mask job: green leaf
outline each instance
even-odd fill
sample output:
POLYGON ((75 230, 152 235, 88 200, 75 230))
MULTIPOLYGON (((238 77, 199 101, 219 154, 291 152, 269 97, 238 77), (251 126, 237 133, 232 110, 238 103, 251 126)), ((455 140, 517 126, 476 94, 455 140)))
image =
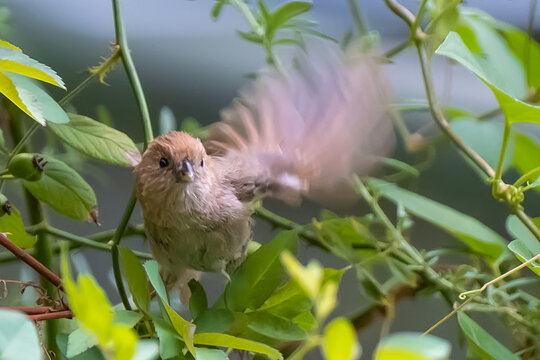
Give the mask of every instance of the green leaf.
POLYGON ((174 328, 172 328, 170 324, 163 319, 152 316, 153 323, 156 331, 157 336, 159 340, 159 353, 161 358, 165 360, 175 357, 181 353, 183 346, 174 328))
POLYGON ((113 322, 116 323, 125 325, 131 328, 133 328, 143 317, 143 313, 127 310, 115 310, 113 316, 113 322))
POLYGON ((223 351, 215 349, 199 348, 197 348, 196 351, 197 356, 196 356, 195 360, 229 360, 228 356, 223 351))
POLYGON ((65 351, 66 357, 71 358, 76 356, 85 352, 98 344, 98 340, 96 336, 86 330, 82 328, 78 328, 69 334, 67 341, 66 352, 65 351))
POLYGON ((458 312, 458 319, 459 325, 469 340, 490 356, 495 360, 519 360, 518 356, 514 354, 508 349, 494 338, 473 320, 462 311, 458 312))
POLYGON ((0 217, 0 228, 3 233, 5 233, 9 240, 19 247, 24 248, 29 248, 33 246, 37 240, 37 236, 33 236, 28 234, 25 230, 24 224, 21 217, 20 213, 17 209, 13 208, 11 214, 7 214, 7 213, 0 217))
POLYGON ((12 46, 0 46, 0 71, 7 71, 13 73, 15 73, 46 82, 59 87, 65 90, 66 89, 62 80, 51 68, 33 59, 22 53, 19 49, 8 43, 6 43, 12 46))
POLYGON ((232 275, 231 280, 225 290, 225 297, 228 308, 234 311, 243 311, 248 308, 256 309, 267 299, 279 284, 282 278, 282 268, 279 258, 282 251, 287 249, 291 249, 296 244, 297 236, 296 231, 284 231, 279 234, 270 242, 264 245, 246 259, 232 275))
POLYGON ((226 3, 226 1, 224 0, 215 0, 213 6, 211 10, 211 15, 213 19, 213 20, 217 20, 219 17, 221 13, 223 7, 226 3))
MULTIPOLYGON (((507 218, 506 227, 509 233, 516 239, 520 240, 520 243, 524 245, 533 256, 540 253, 540 244, 536 238, 528 229, 516 216, 512 215, 507 218)), ((540 218, 534 218, 533 221, 537 227, 540 226, 540 218)))
POLYGON ((349 360, 358 359, 361 353, 361 349, 356 337, 356 333, 350 322, 344 318, 336 318, 326 326, 324 333, 324 338, 323 351, 327 360, 349 360))
MULTIPOLYGON (((453 119, 451 123, 451 128, 463 142, 474 150, 494 168, 497 166, 502 141, 504 124, 492 121, 480 121, 476 119, 467 117, 453 119)), ((508 141, 503 163, 503 172, 512 165, 512 160, 514 157, 515 142, 512 133, 508 141)))
POLYGON ((195 321, 197 327, 195 331, 199 333, 206 332, 226 332, 229 330, 235 319, 235 315, 230 310, 226 309, 212 308, 206 309, 206 311, 199 315, 195 321))
POLYGON ((263 44, 264 39, 263 38, 262 36, 252 31, 248 32, 237 31, 237 34, 243 39, 256 44, 263 44))
POLYGON ((137 308, 147 314, 150 312, 150 293, 147 278, 144 269, 136 255, 129 249, 124 247, 120 247, 120 257, 123 270, 124 276, 127 281, 129 289, 132 295, 137 308))
POLYGON ((135 353, 130 360, 153 360, 158 358, 159 353, 159 349, 158 344, 155 340, 147 339, 143 339, 138 341, 136 346, 135 353))
POLYGON ((50 124, 49 128, 66 143, 81 152, 89 156, 114 164, 126 166, 135 166, 140 160, 140 154, 134 142, 125 134, 117 130, 85 116, 69 113, 70 122, 65 124, 50 124))
POLYGON ((396 203, 402 204, 410 213, 422 219, 430 222, 456 236, 473 250, 478 253, 483 254, 495 260, 506 251, 506 242, 502 237, 486 226, 477 220, 454 209, 409 191, 400 188, 396 185, 375 179, 369 179, 369 186, 375 189, 383 196, 396 203))
POLYGON ((308 297, 296 281, 290 280, 284 285, 276 289, 272 294, 257 310, 260 311, 265 311, 286 318, 292 318, 303 312, 308 311, 312 308, 313 304, 312 300, 308 297))
MULTIPOLYGON (((508 244, 508 248, 514 253, 519 260, 523 263, 533 258, 536 254, 532 253, 525 244, 522 240, 517 239, 513 241, 508 244)), ((540 277, 540 265, 537 261, 532 263, 527 266, 540 277)))
POLYGON ((44 168, 43 175, 39 181, 23 181, 25 188, 35 197, 48 205, 56 211, 61 214, 77 220, 95 220, 97 216, 97 201, 93 190, 79 174, 60 160, 55 159, 48 155, 41 155, 47 163, 44 168))
POLYGON ((215 346, 236 349, 249 351, 264 354, 273 360, 283 360, 283 357, 279 351, 261 343, 224 334, 216 333, 199 333, 194 335, 194 342, 198 345, 215 346))
POLYGON ((254 312, 247 313, 247 327, 252 330, 264 336, 282 341, 298 341, 306 338, 306 332, 292 320, 287 318, 277 316, 265 311, 258 311, 254 312))
POLYGON ((0 342, 0 359, 5 360, 17 360, 21 359, 36 360, 41 359, 42 351, 37 331, 33 322, 28 319, 25 314, 14 311, 0 309, 0 342))
POLYGON ((189 300, 189 307, 190 313, 193 319, 195 319, 202 313, 208 309, 208 303, 205 291, 200 282, 194 279, 191 279, 188 284, 191 292, 191 296, 189 300))
POLYGON ((310 10, 313 4, 307 2, 295 1, 290 2, 286 3, 272 13, 271 13, 267 23, 266 34, 267 38, 273 39, 275 31, 288 21, 299 15, 304 13, 310 10))
MULTIPOLYGON (((522 175, 539 166, 540 166, 540 148, 538 144, 532 139, 528 136, 524 134, 519 133, 515 133, 514 136, 515 148, 513 161, 513 165, 522 175)), ((527 179, 532 182, 536 180, 536 178, 527 179)))
POLYGON ((451 348, 450 343, 446 340, 430 335, 424 335, 420 333, 409 333, 406 332, 393 334, 383 339, 376 349, 375 360, 393 360, 397 359, 404 360, 444 360, 449 359, 451 348))
POLYGON ((540 61, 540 44, 533 39, 529 37, 527 33, 519 29, 507 24, 502 25, 500 22, 499 25, 498 30, 500 30, 507 41, 508 46, 511 48, 514 54, 521 61, 527 75, 528 85, 533 88, 536 89, 540 88, 540 68, 534 65, 540 61))
MULTIPOLYGON (((106 360, 102 353, 97 346, 93 346, 84 352, 80 354, 68 359, 71 360, 106 360)), ((58 346, 62 354, 67 357, 67 347, 69 334, 58 334, 56 340, 58 346)))
POLYGON ((162 301, 167 304, 169 303, 168 300, 167 292, 159 273, 159 267, 158 263, 154 260, 144 262, 143 266, 154 289, 162 301))
POLYGON ((438 54, 447 56, 457 61, 467 68, 488 85, 493 92, 509 123, 522 122, 540 123, 540 107, 526 103, 520 99, 526 98, 526 83, 524 71, 518 59, 513 55, 504 41, 494 30, 480 20, 470 21, 471 25, 469 29, 473 36, 466 36, 467 32, 461 32, 462 37, 456 33, 450 32, 442 45, 436 50, 438 54), (477 48, 481 49, 481 54, 472 53, 477 48))
POLYGON ((42 125, 49 123, 65 123, 70 121, 63 109, 43 90, 30 79, 14 73, 0 71, 0 92, 4 95, 28 115, 42 125))

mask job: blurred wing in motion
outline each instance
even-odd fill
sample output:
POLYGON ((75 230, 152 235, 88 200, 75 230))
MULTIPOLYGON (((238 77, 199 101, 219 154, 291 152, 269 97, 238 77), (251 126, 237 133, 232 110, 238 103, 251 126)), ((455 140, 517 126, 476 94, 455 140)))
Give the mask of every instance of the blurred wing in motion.
POLYGON ((372 55, 359 53, 342 54, 338 49, 331 50, 326 47, 326 51, 303 55, 294 68, 283 72, 273 69, 265 71, 249 86, 241 92, 241 98, 230 107, 222 111, 222 120, 211 127, 206 146, 209 154, 221 157, 221 162, 235 170, 231 177, 250 192, 250 183, 262 194, 276 197, 289 202, 298 201, 301 193, 325 202, 341 191, 347 177, 354 173, 365 175, 374 168, 378 157, 383 156, 393 147, 394 139, 392 128, 387 113, 389 98, 389 88, 381 67, 372 55))

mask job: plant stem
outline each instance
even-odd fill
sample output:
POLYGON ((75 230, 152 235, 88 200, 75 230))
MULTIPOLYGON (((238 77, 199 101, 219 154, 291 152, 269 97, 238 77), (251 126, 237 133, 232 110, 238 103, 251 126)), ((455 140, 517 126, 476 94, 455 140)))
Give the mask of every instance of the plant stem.
POLYGON ((397 229, 393 224, 379 205, 376 199, 375 200, 361 180, 357 178, 355 182, 358 191, 369 205, 375 215, 379 218, 395 240, 397 240, 399 245, 412 260, 422 267, 427 280, 436 285, 442 290, 456 290, 455 286, 447 280, 442 277, 428 265, 418 251, 412 246, 409 243, 397 229))
POLYGON ((234 7, 241 12, 248 22, 250 26, 254 32, 260 35, 262 35, 262 29, 260 25, 249 8, 246 3, 245 3, 241 0, 230 0, 230 4, 234 7))
MULTIPOLYGON (((104 244, 104 243, 93 240, 67 232, 57 228, 47 225, 36 231, 38 233, 46 233, 75 243, 84 246, 86 246, 105 251, 112 251, 114 245, 104 244)), ((144 259, 152 259, 151 255, 147 253, 137 251, 133 251, 137 256, 144 259)))
POLYGON ((449 124, 445 117, 442 109, 437 102, 436 96, 433 83, 431 76, 431 71, 429 61, 423 44, 420 43, 416 45, 425 87, 426 95, 432 115, 436 123, 446 136, 451 139, 458 148, 484 172, 489 177, 495 177, 495 172, 487 162, 477 153, 471 148, 464 144, 451 129, 449 124))
MULTIPOLYGON (((422 20, 423 15, 426 8, 427 2, 427 0, 422 0, 420 4, 419 9, 415 18, 413 22, 410 27, 410 31, 411 35, 416 33, 419 27, 422 20)), ((414 40, 414 39, 415 38, 411 39, 414 40)))
POLYGON ((502 182, 502 169, 505 155, 508 141, 510 134, 510 125, 508 121, 505 121, 503 136, 499 157, 492 184, 492 188, 493 198, 505 200, 501 196, 504 196, 504 191, 501 191, 501 185, 505 183, 502 182))
MULTIPOLYGON (((145 138, 144 145, 145 150, 154 137, 147 104, 141 84, 129 50, 127 38, 121 16, 119 0, 112 0, 116 39, 124 67, 138 105, 142 121, 145 138)), ((134 189, 125 210, 124 214, 112 240, 112 258, 115 281, 121 298, 125 308, 131 309, 124 286, 122 279, 119 262, 119 258, 118 245, 124 233, 136 203, 135 189, 134 189)))
MULTIPOLYGON (((55 286, 54 287, 62 289, 62 282, 59 276, 53 272, 47 267, 35 258, 29 254, 19 247, 14 244, 9 240, 5 234, 0 233, 0 245, 15 255, 15 256, 28 265, 33 269, 51 284, 55 286)), ((50 293, 47 295, 51 296, 54 295, 50 293)))
POLYGON ((392 58, 393 57, 407 48, 411 45, 412 45, 412 42, 409 40, 407 40, 397 45, 386 52, 385 51, 384 57, 388 58, 392 58))
POLYGON ((112 0, 116 38, 116 42, 119 46, 120 55, 129 81, 137 103, 142 120, 145 137, 144 145, 145 149, 154 138, 148 109, 142 86, 132 59, 123 23, 122 22, 119 0, 112 0))
MULTIPOLYGON (((9 111, 11 116, 9 124, 12 138, 19 145, 18 148, 21 151, 31 151, 26 147, 25 143, 29 136, 30 131, 23 132, 22 120, 20 115, 21 113, 10 104, 9 111)), ((52 272, 53 266, 52 260, 53 256, 51 249, 52 243, 46 234, 40 234, 35 245, 35 253, 37 261, 45 268, 52 272)), ((31 224, 36 224, 44 221, 44 214, 40 202, 24 187, 23 192, 26 202, 28 215, 31 224)), ((58 353, 58 349, 56 341, 56 336, 58 332, 58 323, 54 320, 46 322, 45 329, 47 348, 51 351, 58 353)), ((57 297, 57 286, 53 285, 46 277, 41 277, 41 284, 51 299, 57 297)), ((0 192, 4 183, 4 179, 0 185, 0 192)), ((14 155, 12 151, 8 163, 14 155)))
POLYGON ((368 28, 361 13, 357 0, 348 0, 348 3, 351 15, 356 32, 357 36, 361 36, 365 35, 368 31, 368 28))

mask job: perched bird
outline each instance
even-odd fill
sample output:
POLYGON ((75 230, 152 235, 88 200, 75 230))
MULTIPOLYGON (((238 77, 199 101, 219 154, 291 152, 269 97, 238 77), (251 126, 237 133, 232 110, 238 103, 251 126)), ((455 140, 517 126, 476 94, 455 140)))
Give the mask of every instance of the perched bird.
POLYGON ((345 180, 353 173, 366 174, 393 143, 393 133, 386 115, 389 93, 381 68, 373 56, 354 52, 344 54, 335 49, 303 56, 288 70, 267 69, 248 85, 231 107, 222 111, 222 121, 213 125, 205 144, 185 132, 174 131, 158 137, 151 143, 134 170, 138 200, 142 206, 146 234, 150 241, 153 255, 160 265, 160 270, 168 288, 179 287, 186 297, 187 282, 199 271, 229 273, 245 258, 248 241, 253 237, 251 216, 258 200, 266 196, 278 198, 296 204, 303 195, 327 202, 347 192, 345 180))

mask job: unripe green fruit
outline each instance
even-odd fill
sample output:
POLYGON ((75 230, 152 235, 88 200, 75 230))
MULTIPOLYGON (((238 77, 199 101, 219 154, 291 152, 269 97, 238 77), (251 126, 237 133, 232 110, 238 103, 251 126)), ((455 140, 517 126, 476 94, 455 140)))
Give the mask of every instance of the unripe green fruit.
POLYGON ((21 153, 14 156, 8 166, 9 173, 16 177, 29 181, 36 181, 40 179, 42 175, 43 169, 46 163, 41 156, 28 153, 21 153))
POLYGON ((6 196, 0 193, 0 216, 2 216, 6 214, 10 215, 12 211, 12 207, 6 196))

